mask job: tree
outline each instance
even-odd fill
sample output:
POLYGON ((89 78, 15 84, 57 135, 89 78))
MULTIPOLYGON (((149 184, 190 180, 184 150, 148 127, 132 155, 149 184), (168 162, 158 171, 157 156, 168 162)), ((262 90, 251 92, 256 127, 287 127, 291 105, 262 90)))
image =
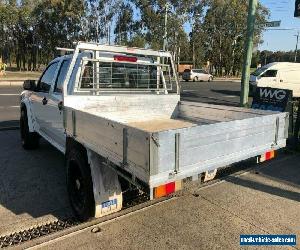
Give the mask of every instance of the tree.
MULTIPOLYGON (((172 51, 176 59, 180 57, 181 61, 193 62, 196 67, 202 67, 208 60, 218 74, 238 74, 242 64, 243 50, 246 30, 247 0, 108 0, 41 0, 37 1, 31 0, 0 0, 0 51, 2 59, 6 62, 16 62, 19 69, 36 70, 40 64, 46 64, 57 54, 56 47, 74 47, 73 43, 80 40, 107 43, 112 43, 112 37, 115 44, 150 48, 158 50, 162 49, 164 38, 164 23, 166 12, 168 17, 167 28, 167 50, 172 51), (186 32, 188 23, 191 27, 191 32, 186 32)), ((260 5, 257 14, 256 43, 260 43, 260 36, 268 14, 267 9, 260 5)), ((271 58, 281 59, 283 55, 279 54, 271 58)))
POLYGON ((115 43, 118 44, 128 44, 128 43, 132 37, 134 31, 138 31, 136 29, 135 22, 133 18, 134 13, 133 8, 131 4, 127 2, 127 3, 123 2, 120 7, 120 10, 117 14, 116 18, 117 18, 114 32, 115 36, 115 43))
MULTIPOLYGON (((199 25, 199 31, 197 35, 194 35, 201 41, 202 47, 200 53, 205 52, 205 59, 210 61, 214 67, 217 75, 227 74, 236 74, 241 68, 243 56, 244 43, 246 38, 247 6, 248 1, 244 0, 210 0, 206 2, 205 7, 207 10, 204 17, 199 25), (224 68, 226 72, 222 72, 224 68)), ((268 16, 268 10, 259 4, 257 15, 257 23, 255 33, 255 42, 258 43, 265 23, 268 16)))

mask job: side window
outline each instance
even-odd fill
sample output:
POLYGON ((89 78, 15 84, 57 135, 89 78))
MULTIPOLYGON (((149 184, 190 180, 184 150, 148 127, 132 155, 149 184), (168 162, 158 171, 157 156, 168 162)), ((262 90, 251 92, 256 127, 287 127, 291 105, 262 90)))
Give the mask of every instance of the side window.
POLYGON ((63 88, 63 84, 69 67, 70 63, 70 59, 68 59, 63 61, 59 70, 58 76, 56 80, 54 88, 54 92, 58 93, 62 93, 63 88))
POLYGON ((38 83, 37 89, 41 92, 49 92, 51 85, 53 81, 58 64, 58 62, 55 62, 48 66, 46 70, 44 72, 42 77, 38 83))
POLYGON ((276 77, 277 75, 277 70, 268 70, 261 76, 264 77, 276 77))

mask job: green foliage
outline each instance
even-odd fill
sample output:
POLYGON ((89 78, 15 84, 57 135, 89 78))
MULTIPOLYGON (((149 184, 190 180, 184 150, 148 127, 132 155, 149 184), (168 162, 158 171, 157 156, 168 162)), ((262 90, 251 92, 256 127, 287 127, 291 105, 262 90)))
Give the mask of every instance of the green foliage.
MULTIPOLYGON (((164 25, 166 10, 168 19, 167 26, 167 49, 173 52, 176 58, 186 62, 194 62, 196 67, 201 67, 209 60, 212 69, 216 69, 220 75, 225 68, 225 74, 234 74, 240 71, 243 55, 243 48, 245 40, 247 11, 247 0, 108 0, 17 0, 0 0, 0 56, 6 62, 17 63, 19 69, 36 70, 40 64, 45 64, 57 54, 56 47, 73 47, 73 43, 80 40, 99 42, 113 42, 124 45, 157 49, 162 49, 164 37, 164 25), (192 30, 188 35, 185 26, 191 26, 192 30)), ((259 43, 263 26, 268 16, 268 10, 259 4, 257 15, 256 33, 256 43, 259 43)))
MULTIPOLYGON (((263 51, 258 51, 258 59, 259 63, 263 65, 274 62, 294 62, 295 60, 295 51, 291 51, 287 52, 279 51, 274 52, 265 50, 263 51)), ((300 63, 300 56, 297 57, 297 62, 300 63)), ((300 50, 298 50, 298 55, 300 55, 300 50)))
MULTIPOLYGON (((223 69, 225 69, 225 74, 237 74, 240 72, 243 61, 244 47, 246 35, 247 20, 248 2, 247 0, 211 0, 206 3, 205 7, 207 10, 203 19, 198 24, 195 29, 196 33, 194 39, 201 42, 202 51, 204 51, 204 59, 210 61, 215 68, 218 75, 223 74, 223 69)), ((263 6, 259 5, 258 8, 256 21, 255 40, 255 44, 259 43, 261 34, 269 12, 263 6)))

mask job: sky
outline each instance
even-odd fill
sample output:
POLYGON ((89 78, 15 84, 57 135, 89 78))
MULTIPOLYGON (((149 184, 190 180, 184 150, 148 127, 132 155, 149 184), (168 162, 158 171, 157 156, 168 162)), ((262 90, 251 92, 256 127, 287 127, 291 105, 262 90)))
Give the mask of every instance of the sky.
POLYGON ((295 4, 295 0, 260 0, 260 2, 270 10, 270 17, 269 21, 274 21, 281 20, 281 28, 290 28, 296 30, 275 30, 270 29, 265 31, 263 35, 263 44, 259 45, 259 50, 268 50, 275 51, 279 50, 286 51, 295 50, 296 42, 296 38, 297 30, 300 30, 300 18, 295 18, 294 15, 295 4))

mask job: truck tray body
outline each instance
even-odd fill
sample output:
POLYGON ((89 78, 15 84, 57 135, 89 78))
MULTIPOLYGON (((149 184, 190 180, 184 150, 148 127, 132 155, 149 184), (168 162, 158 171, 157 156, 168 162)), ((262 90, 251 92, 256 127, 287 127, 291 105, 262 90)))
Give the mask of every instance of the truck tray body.
POLYGON ((223 106, 189 102, 181 102, 177 94, 161 95, 151 94, 129 95, 88 96, 86 97, 73 95, 65 98, 65 127, 68 135, 73 136, 76 140, 148 185, 151 189, 162 184, 195 176, 206 171, 211 170, 263 154, 268 151, 285 147, 288 127, 288 114, 275 112, 223 106))

